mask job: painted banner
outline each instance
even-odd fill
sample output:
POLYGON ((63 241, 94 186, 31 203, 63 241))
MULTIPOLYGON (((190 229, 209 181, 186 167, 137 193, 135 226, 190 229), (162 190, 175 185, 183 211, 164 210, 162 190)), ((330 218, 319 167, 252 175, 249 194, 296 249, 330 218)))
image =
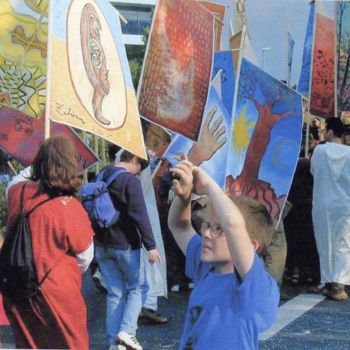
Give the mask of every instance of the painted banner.
POLYGON ((198 142, 194 142, 180 135, 176 136, 166 152, 164 156, 173 166, 180 160, 182 154, 187 155, 188 159, 195 165, 199 166, 206 170, 223 189, 225 182, 225 166, 227 159, 230 135, 231 115, 228 114, 220 98, 215 89, 211 86, 208 101, 204 114, 203 124, 198 142))
POLYGON ((146 157, 138 108, 123 40, 118 13, 107 0, 64 0, 60 1, 52 1, 50 20, 50 30, 52 34, 49 39, 50 63, 48 70, 48 84, 50 88, 48 105, 50 118, 55 121, 88 131, 120 146, 125 149, 142 158, 146 157))
POLYGON ((316 11, 315 24, 315 30, 313 54, 311 79, 310 94, 310 102, 309 109, 310 113, 316 116, 327 118, 335 116, 335 65, 335 20, 316 11))
POLYGON ((231 50, 227 51, 215 52, 214 57, 213 69, 212 76, 212 80, 216 76, 219 71, 221 71, 220 77, 221 79, 221 99, 227 111, 228 115, 232 115, 233 102, 235 82, 235 74, 233 60, 233 55, 231 50))
POLYGON ((147 293, 148 296, 162 296, 167 297, 167 269, 166 258, 161 227, 154 189, 151 181, 152 178, 150 166, 140 173, 140 179, 147 211, 157 248, 162 258, 162 264, 150 264, 148 260, 149 255, 145 248, 143 250, 143 261, 145 268, 145 276, 149 289, 147 293))
POLYGON ((226 192, 236 195, 242 195, 251 197, 261 202, 266 206, 277 226, 290 188, 298 157, 301 143, 303 118, 302 113, 302 99, 300 95, 286 85, 275 79, 247 60, 242 59, 233 125, 233 129, 226 173, 226 192))
POLYGON ((311 61, 312 51, 313 32, 314 28, 315 8, 314 1, 309 5, 310 7, 308 21, 305 35, 304 44, 302 64, 300 76, 297 90, 303 94, 309 94, 310 82, 311 61))
POLYGON ((215 41, 215 50, 226 50, 231 49, 229 45, 231 36, 235 33, 236 24, 235 15, 235 6, 233 0, 219 0, 203 1, 201 0, 200 3, 210 11, 214 14, 215 18, 214 27, 215 31, 214 35, 215 41))
POLYGON ((231 48, 233 52, 233 56, 235 71, 236 74, 239 65, 240 55, 242 43, 242 38, 244 33, 241 31, 231 37, 230 42, 230 48, 231 48))
POLYGON ((169 145, 171 141, 171 135, 164 129, 158 125, 149 122, 144 119, 142 123, 143 125, 143 130, 145 141, 146 149, 147 147, 148 157, 152 152, 151 156, 161 158, 163 155, 166 149, 169 145))
MULTIPOLYGON (((44 117, 36 119, 18 111, 3 106, 0 110, 0 149, 17 161, 26 166, 32 163, 41 143, 44 139, 44 117)), ((63 134, 67 136, 73 141, 76 151, 76 157, 79 167, 79 171, 86 169, 96 163, 98 159, 93 152, 89 149, 72 129, 65 125, 52 122, 50 126, 50 131, 51 135, 59 134, 63 134)))
POLYGON ((337 80, 338 84, 337 88, 338 96, 338 110, 343 111, 350 111, 350 2, 342 1, 337 2, 337 36, 338 64, 338 71, 337 80))
POLYGON ((47 36, 48 24, 47 17, 48 1, 20 1, 2 0, 0 8, 0 106, 5 106, 16 109, 34 117, 40 117, 45 106, 46 84, 47 46, 47 36))
POLYGON ((205 1, 199 1, 202 5, 210 11, 214 16, 214 47, 217 52, 221 49, 221 40, 222 28, 224 23, 225 13, 225 6, 211 2, 205 1))
POLYGON ((193 140, 197 140, 208 93, 211 72, 213 49, 213 15, 195 0, 158 0, 143 67, 141 81, 139 87, 139 102, 140 114, 145 118, 168 129, 183 135, 193 140))

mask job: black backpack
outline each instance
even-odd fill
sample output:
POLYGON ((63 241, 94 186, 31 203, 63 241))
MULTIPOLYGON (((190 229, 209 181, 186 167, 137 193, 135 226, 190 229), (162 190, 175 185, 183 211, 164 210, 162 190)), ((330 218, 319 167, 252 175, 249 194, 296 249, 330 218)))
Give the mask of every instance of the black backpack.
POLYGON ((7 234, 0 252, 0 290, 2 294, 12 300, 18 301, 22 299, 29 299, 38 293, 41 285, 49 274, 47 273, 40 282, 37 276, 33 255, 30 228, 28 220, 29 215, 37 208, 53 198, 49 198, 39 203, 26 214, 23 210, 23 202, 24 192, 26 184, 24 184, 21 191, 21 213, 14 228, 14 231, 7 234))

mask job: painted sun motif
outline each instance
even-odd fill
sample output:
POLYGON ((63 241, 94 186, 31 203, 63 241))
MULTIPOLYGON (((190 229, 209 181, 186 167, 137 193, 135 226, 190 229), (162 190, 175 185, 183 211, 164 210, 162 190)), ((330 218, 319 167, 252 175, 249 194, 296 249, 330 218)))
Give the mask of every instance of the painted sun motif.
POLYGON ((255 125, 255 121, 249 122, 249 119, 247 115, 247 106, 244 106, 238 118, 235 119, 233 128, 232 137, 233 141, 232 146, 240 157, 241 152, 247 149, 251 138, 251 130, 255 125))

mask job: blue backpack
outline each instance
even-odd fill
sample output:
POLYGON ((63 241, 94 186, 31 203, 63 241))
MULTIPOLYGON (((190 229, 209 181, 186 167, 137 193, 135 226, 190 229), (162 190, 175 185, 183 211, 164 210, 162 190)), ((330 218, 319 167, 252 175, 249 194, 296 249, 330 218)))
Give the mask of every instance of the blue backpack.
POLYGON ((124 169, 115 169, 112 175, 104 181, 103 178, 105 168, 96 177, 95 181, 86 184, 81 188, 80 193, 82 204, 86 210, 92 222, 97 224, 101 228, 108 228, 115 224, 118 221, 120 213, 115 207, 111 198, 108 188, 111 184, 118 176, 127 171, 124 169))

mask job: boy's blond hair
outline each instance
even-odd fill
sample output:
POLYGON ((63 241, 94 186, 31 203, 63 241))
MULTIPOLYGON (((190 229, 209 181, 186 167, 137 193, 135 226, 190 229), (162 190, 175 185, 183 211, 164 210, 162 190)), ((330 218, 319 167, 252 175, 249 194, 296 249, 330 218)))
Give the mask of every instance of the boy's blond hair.
MULTIPOLYGON (((274 227, 274 223, 265 206, 261 203, 251 198, 243 196, 235 196, 227 194, 232 201, 239 209, 245 221, 247 231, 250 238, 256 240, 258 243, 257 253, 263 253, 271 243, 274 227)), ((208 198, 203 197, 199 200, 196 200, 192 205, 192 223, 196 230, 199 232, 200 224, 203 219, 204 214, 203 210, 208 206, 208 198)))
POLYGON ((261 203, 251 198, 243 196, 234 196, 228 194, 228 196, 239 209, 245 221, 247 231, 251 239, 257 240, 258 244, 257 253, 263 253, 271 243, 272 237, 274 230, 274 223, 270 215, 265 206, 261 203))

